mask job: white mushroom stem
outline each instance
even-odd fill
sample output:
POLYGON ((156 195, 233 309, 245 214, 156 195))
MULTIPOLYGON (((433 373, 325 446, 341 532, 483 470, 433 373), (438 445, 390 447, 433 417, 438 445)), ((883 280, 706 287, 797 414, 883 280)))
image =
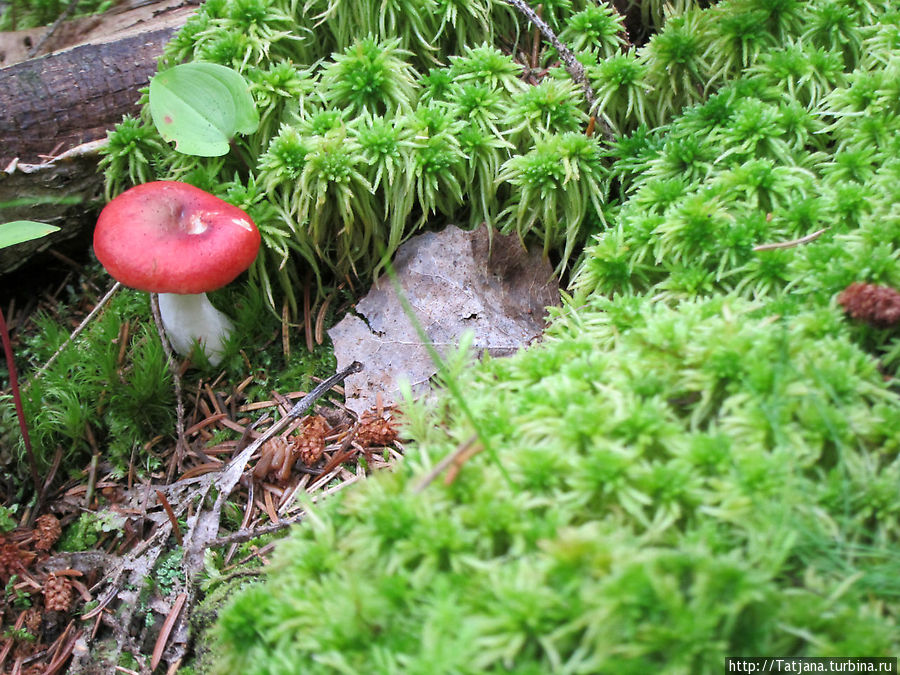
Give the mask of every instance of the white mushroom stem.
POLYGON ((167 335, 175 351, 184 356, 189 356, 196 342, 201 344, 210 364, 217 366, 221 362, 225 343, 233 328, 233 324, 229 318, 212 306, 205 293, 197 294, 185 294, 159 293, 158 298, 161 319, 167 335))

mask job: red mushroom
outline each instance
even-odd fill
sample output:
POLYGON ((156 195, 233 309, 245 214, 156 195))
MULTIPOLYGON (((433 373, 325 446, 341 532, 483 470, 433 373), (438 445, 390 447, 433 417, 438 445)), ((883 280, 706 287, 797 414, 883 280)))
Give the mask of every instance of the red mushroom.
POLYGON ((110 274, 124 285, 141 290, 159 293, 160 314, 167 334, 175 350, 187 356, 197 341, 201 344, 210 362, 215 366, 221 361, 224 343, 233 327, 231 320, 212 306, 205 293, 225 286, 250 266, 257 254, 260 243, 260 234, 249 216, 242 210, 189 184, 167 181, 141 184, 126 191, 108 203, 99 216, 94 235, 94 249, 96 256, 110 274))

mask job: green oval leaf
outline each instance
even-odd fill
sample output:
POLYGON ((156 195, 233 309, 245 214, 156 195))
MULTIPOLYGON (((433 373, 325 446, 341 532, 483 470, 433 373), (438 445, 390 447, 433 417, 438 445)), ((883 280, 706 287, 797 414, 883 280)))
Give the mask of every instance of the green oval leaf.
POLYGON ((5 223, 0 226, 0 248, 4 248, 27 241, 40 238, 60 229, 59 227, 39 222, 22 220, 5 223))
POLYGON ((237 133, 249 134, 255 131, 259 123, 259 117, 247 83, 237 71, 218 64, 197 62, 179 65, 159 73, 151 79, 149 91, 150 111, 156 128, 166 141, 175 141, 177 151, 185 154, 209 157, 225 155, 229 150, 229 141, 237 133))

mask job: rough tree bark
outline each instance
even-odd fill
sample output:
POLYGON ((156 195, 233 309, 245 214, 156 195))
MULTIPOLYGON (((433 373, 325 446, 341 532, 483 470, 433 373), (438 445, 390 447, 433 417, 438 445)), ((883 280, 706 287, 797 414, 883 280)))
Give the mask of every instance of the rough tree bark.
MULTIPOLYGON (((168 1, 140 5, 107 17, 89 19, 82 39, 87 41, 67 49, 0 68, 0 223, 22 219, 53 223, 63 228, 53 236, 0 250, 0 275, 13 270, 37 251, 76 234, 92 224, 102 193, 102 178, 97 170, 98 150, 107 132, 127 113, 136 112, 140 88, 146 85, 166 42, 196 8, 182 0, 168 1)), ((35 30, 0 37, 0 47, 5 59, 24 40, 26 44, 36 39, 35 30)))
POLYGON ((135 110, 138 88, 146 84, 156 68, 156 59, 174 30, 166 28, 108 43, 82 45, 66 51, 25 61, 0 70, 0 104, 4 112, 0 120, 0 165, 6 167, 14 159, 29 163, 39 163, 44 156, 58 154, 57 148, 66 150, 89 141, 104 137, 108 128, 121 118, 124 113, 135 110))

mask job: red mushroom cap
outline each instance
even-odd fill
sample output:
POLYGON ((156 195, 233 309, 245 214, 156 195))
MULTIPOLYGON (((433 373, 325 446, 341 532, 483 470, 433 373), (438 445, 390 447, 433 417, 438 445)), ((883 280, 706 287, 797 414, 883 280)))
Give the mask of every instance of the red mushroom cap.
POLYGON ((257 254, 261 239, 256 226, 244 211, 192 185, 169 181, 158 181, 135 186, 109 202, 99 215, 93 242, 96 256, 109 274, 126 286, 151 292, 187 294, 201 293, 224 287, 251 265, 257 254))

